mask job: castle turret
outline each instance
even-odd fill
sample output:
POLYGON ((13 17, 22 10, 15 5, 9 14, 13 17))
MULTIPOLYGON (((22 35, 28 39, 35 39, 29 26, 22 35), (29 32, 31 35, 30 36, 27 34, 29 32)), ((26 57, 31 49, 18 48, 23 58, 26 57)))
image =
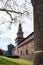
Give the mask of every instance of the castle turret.
POLYGON ((19 23, 18 31, 17 34, 17 38, 15 39, 16 43, 19 43, 24 39, 23 34, 21 23, 19 23))

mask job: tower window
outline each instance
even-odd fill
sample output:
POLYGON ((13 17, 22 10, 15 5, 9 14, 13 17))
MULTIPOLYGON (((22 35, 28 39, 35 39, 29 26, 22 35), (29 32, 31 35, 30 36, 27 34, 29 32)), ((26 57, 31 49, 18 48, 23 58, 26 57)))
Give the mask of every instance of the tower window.
POLYGON ((26 55, 28 55, 28 49, 26 49, 26 55))

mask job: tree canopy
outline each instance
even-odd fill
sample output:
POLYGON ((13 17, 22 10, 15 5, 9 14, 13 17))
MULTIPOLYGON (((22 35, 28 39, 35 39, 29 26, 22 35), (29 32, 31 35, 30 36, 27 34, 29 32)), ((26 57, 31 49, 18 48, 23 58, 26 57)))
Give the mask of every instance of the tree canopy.
POLYGON ((3 55, 3 52, 0 48, 0 55, 3 55))

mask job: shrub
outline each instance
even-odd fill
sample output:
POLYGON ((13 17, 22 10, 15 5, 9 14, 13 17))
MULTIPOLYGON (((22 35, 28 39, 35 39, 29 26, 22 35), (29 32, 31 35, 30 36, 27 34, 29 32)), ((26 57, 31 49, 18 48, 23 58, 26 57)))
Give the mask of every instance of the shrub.
POLYGON ((3 52, 0 48, 0 55, 3 55, 3 52))

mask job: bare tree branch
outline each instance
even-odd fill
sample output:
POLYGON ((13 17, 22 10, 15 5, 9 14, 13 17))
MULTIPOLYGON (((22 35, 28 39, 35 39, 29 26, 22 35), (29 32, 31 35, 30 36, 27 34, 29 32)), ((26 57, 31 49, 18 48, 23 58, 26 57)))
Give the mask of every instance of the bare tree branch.
MULTIPOLYGON (((4 2, 4 6, 2 8, 0 8, 0 11, 5 12, 10 16, 10 18, 11 19, 9 23, 11 24, 9 25, 9 30, 12 24, 15 22, 16 23, 19 19, 16 19, 20 17, 20 22, 21 20, 23 21, 22 17, 23 17, 24 14, 27 17, 30 13, 29 13, 27 5, 25 5, 26 3, 29 3, 27 0, 25 0, 25 4, 23 2, 24 6, 22 5, 23 7, 20 6, 21 8, 19 9, 19 7, 18 4, 16 3, 16 1, 14 2, 14 0, 12 0, 14 5, 13 5, 10 3, 11 2, 11 0, 7 0, 6 2, 4 2), (15 6, 17 6, 18 8, 17 9, 13 9, 14 7, 13 7, 15 5, 15 6), (12 13, 14 13, 16 15, 12 16, 12 13), (24 7, 24 6, 26 6, 24 7), (10 8, 12 8, 10 9, 10 8), (22 8, 24 8, 22 9, 22 8), (16 5, 15 4, 16 4, 16 5), (11 6, 12 5, 12 6, 11 6), (8 7, 7 6, 8 6, 8 7), (16 11, 17 10, 17 11, 16 11)), ((2 22, 2 24, 6 23, 6 22, 2 22)))
POLYGON ((7 10, 6 13, 10 15, 11 20, 13 20, 12 16, 7 10))
POLYGON ((0 7, 0 11, 11 12, 12 14, 12 12, 17 14, 21 14, 22 15, 24 13, 14 11, 10 10, 2 9, 0 7))

